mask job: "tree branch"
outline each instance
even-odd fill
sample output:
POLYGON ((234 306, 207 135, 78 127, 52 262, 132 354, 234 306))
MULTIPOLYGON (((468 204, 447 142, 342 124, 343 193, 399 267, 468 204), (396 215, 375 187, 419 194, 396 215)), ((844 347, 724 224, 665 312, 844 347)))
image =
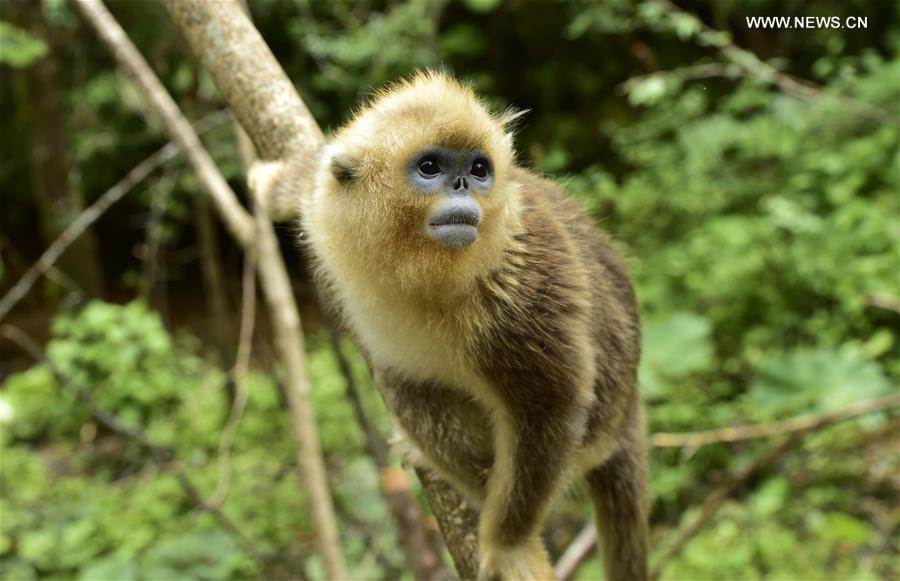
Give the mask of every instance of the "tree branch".
MULTIPOLYGON (((180 0, 163 0, 163 4, 189 43, 194 53, 207 68, 238 121, 253 141, 263 159, 281 159, 289 156, 309 162, 310 178, 325 140, 322 131, 258 32, 252 24, 237 1, 187 2, 180 0)), ((276 198, 265 203, 273 220, 285 221, 295 217, 297 212, 296 198, 276 198)))
MULTIPOLYGON (((298 310, 272 224, 265 213, 269 209, 265 200, 258 200, 253 218, 248 215, 171 98, 119 25, 99 0, 73 0, 85 18, 94 28, 121 65, 136 78, 148 97, 149 103, 162 117, 166 130, 182 145, 203 187, 213 199, 230 232, 245 249, 256 243, 258 251, 258 269, 264 295, 268 304, 279 357, 285 367, 285 388, 298 459, 327 575, 333 579, 346 579, 346 574, 326 472, 311 405, 305 366, 305 354, 298 310)), ((236 2, 182 2, 171 8, 182 16, 179 23, 189 35, 193 26, 211 22, 227 28, 229 19, 244 23, 243 30, 250 28, 259 44, 261 40, 236 2), (206 22, 199 14, 208 13, 206 22)), ((274 80, 255 76, 261 69, 253 54, 232 54, 233 61, 213 60, 236 76, 248 75, 263 87, 274 80)), ((195 50, 201 55, 207 48, 199 45, 195 50)), ((210 41, 212 48, 221 46, 220 42, 210 41)), ((283 76, 279 68, 273 72, 283 76)))
MULTIPOLYGON (((166 129, 187 154, 188 160, 218 209, 229 232, 243 245, 251 240, 253 229, 252 221, 204 148, 198 137, 162 84, 119 25, 100 0, 73 0, 83 16, 91 25, 123 68, 137 83, 157 114, 161 117, 166 129)), ((220 3, 213 3, 216 8, 220 3)))
POLYGON ((803 437, 802 433, 795 433, 782 443, 774 447, 758 458, 749 466, 734 475, 714 490, 704 501, 701 505, 697 517, 686 527, 679 532, 675 538, 657 559, 650 573, 650 579, 654 580, 658 579, 668 562, 674 555, 678 554, 687 543, 702 527, 717 509, 739 486, 747 481, 763 468, 794 449, 803 437))
POLYGON ((705 431, 681 433, 655 433, 650 438, 650 442, 653 447, 691 447, 695 448, 715 443, 732 442, 775 436, 791 433, 803 433, 816 430, 863 414, 884 410, 900 405, 900 394, 892 394, 871 400, 856 402, 838 410, 814 415, 801 416, 768 424, 737 426, 705 431))
POLYGON ((580 567, 589 556, 596 550, 598 539, 598 533, 595 524, 592 522, 584 526, 584 527, 570 544, 555 565, 554 570, 556 575, 560 581, 568 581, 574 577, 580 567))
MULTIPOLYGON (((881 411, 900 405, 900 394, 892 394, 884 397, 854 403, 835 411, 815 415, 801 416, 770 424, 739 426, 698 432, 678 433, 658 433, 650 436, 650 444, 654 447, 699 447, 716 443, 734 442, 760 438, 788 435, 798 439, 808 433, 863 414, 881 411)), ((711 494, 701 506, 699 517, 676 538, 660 559, 655 567, 656 577, 660 574, 666 562, 674 556, 700 528, 737 485, 750 477, 753 473, 741 473, 711 494)), ((597 534, 592 523, 585 526, 557 563, 555 569, 560 581, 572 578, 586 558, 596 550, 597 534)), ((774 459, 763 456, 754 465, 758 468, 774 459)))
MULTIPOLYGON (((66 249, 113 205, 121 199, 154 170, 180 153, 182 151, 175 142, 170 142, 137 165, 123 178, 103 194, 77 217, 47 249, 0 301, 0 321, 4 318, 24 297, 42 275, 46 273, 66 249)), ((216 112, 204 118, 197 126, 197 131, 201 133, 224 124, 230 117, 224 112, 216 112)))

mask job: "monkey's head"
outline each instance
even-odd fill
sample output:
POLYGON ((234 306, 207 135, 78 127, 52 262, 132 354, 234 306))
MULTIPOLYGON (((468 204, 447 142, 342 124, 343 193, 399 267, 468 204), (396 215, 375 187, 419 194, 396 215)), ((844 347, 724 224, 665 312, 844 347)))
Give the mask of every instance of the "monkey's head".
POLYGON ((517 113, 491 114, 471 89, 442 74, 428 72, 380 91, 329 143, 315 193, 303 208, 304 224, 314 248, 328 269, 339 270, 342 280, 360 273, 370 282, 394 283, 401 290, 453 289, 463 291, 478 272, 494 265, 517 227, 516 190, 509 180, 514 156, 509 125, 517 113))

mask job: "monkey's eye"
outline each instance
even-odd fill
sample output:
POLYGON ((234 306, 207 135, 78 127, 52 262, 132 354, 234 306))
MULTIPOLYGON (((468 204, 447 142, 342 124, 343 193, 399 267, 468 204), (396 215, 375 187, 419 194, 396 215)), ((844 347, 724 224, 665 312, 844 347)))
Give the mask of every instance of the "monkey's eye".
POLYGON ((488 176, 489 168, 487 161, 482 159, 477 159, 473 164, 470 170, 470 174, 480 179, 484 179, 488 176))
POLYGON ((440 168, 435 158, 429 156, 424 158, 419 162, 417 167, 420 174, 426 177, 433 177, 440 173, 440 168))

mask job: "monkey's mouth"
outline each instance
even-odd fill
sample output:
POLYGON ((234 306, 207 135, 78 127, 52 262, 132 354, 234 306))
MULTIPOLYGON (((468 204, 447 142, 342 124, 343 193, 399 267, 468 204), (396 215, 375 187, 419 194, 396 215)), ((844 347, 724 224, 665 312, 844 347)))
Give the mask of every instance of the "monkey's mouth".
POLYGON ((428 224, 427 235, 442 245, 452 248, 462 248, 471 245, 477 238, 477 227, 480 220, 476 215, 464 213, 449 213, 432 220, 428 224))
POLYGON ((426 221, 425 234, 444 246, 451 248, 463 248, 471 245, 476 241, 478 233, 477 228, 482 218, 482 211, 476 202, 469 196, 446 199, 438 203, 432 210, 426 221))

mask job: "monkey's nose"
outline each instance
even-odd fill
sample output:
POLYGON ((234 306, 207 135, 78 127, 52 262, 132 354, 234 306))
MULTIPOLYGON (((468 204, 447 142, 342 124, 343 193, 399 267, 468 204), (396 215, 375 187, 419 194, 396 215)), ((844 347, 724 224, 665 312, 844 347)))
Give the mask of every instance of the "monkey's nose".
POLYGON ((468 190, 468 182, 466 177, 461 176, 457 176, 454 181, 452 186, 454 190, 458 190, 463 189, 468 190))

